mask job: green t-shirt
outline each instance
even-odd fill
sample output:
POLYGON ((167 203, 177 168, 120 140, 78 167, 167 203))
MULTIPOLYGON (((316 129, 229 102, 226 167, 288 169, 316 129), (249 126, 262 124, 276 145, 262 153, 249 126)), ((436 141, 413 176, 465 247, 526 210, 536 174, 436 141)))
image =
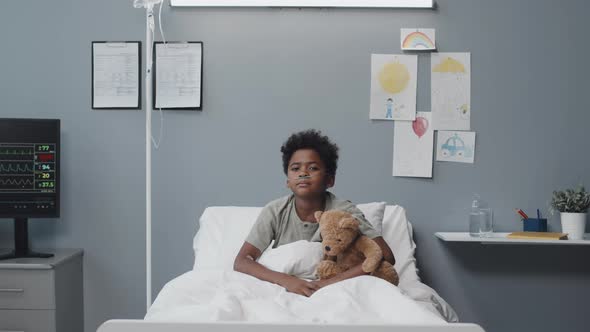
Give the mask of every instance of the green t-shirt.
MULTIPOLYGON (((246 239, 247 242, 258 248, 262 253, 270 244, 274 240, 273 248, 286 244, 301 240, 305 240, 318 242, 321 241, 318 223, 302 221, 296 213, 295 204, 295 196, 291 194, 268 203, 262 210, 246 239)), ((379 235, 368 221, 360 210, 352 202, 338 199, 331 193, 326 191, 326 205, 325 210, 339 210, 351 213, 360 223, 360 229, 361 233, 371 238, 379 237, 379 235)))

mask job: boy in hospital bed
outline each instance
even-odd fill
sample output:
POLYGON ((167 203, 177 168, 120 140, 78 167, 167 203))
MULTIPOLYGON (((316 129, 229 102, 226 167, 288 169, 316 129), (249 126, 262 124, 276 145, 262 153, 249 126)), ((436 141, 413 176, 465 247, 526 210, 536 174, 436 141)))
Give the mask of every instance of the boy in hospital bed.
POLYGON ((296 277, 268 269, 256 261, 274 239, 274 247, 301 240, 321 241, 318 224, 313 212, 333 209, 346 211, 354 215, 360 223, 360 232, 371 238, 380 246, 385 260, 394 265, 395 261, 393 253, 385 241, 373 228, 358 208, 351 202, 339 199, 326 190, 334 186, 338 155, 338 147, 318 131, 308 130, 292 134, 281 148, 284 172, 287 176, 287 187, 291 190, 292 194, 270 202, 262 210, 239 252, 234 262, 234 270, 251 275, 259 279, 280 285, 290 292, 306 296, 310 296, 320 288, 339 281, 366 274, 359 265, 329 279, 309 282, 296 277))

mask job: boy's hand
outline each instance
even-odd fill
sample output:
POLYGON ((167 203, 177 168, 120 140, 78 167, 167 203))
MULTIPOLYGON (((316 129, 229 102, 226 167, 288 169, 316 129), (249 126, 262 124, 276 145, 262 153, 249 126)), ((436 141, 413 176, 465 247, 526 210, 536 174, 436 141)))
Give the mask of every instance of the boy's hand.
POLYGON ((279 285, 283 286, 287 291, 308 297, 312 295, 312 294, 321 287, 311 282, 306 281, 292 276, 287 275, 279 281, 279 285))
POLYGON ((322 280, 317 280, 310 282, 320 288, 321 288, 325 287, 335 282, 333 279, 320 279, 322 280))

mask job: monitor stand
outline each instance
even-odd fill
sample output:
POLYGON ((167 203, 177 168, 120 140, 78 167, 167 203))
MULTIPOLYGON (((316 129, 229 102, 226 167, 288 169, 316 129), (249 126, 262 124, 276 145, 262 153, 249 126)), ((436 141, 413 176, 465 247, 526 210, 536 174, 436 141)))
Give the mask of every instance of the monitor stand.
POLYGON ((48 253, 40 253, 34 252, 29 249, 28 228, 28 222, 27 218, 14 218, 14 243, 15 249, 7 254, 0 255, 0 260, 3 260, 17 258, 49 258, 55 255, 48 253))

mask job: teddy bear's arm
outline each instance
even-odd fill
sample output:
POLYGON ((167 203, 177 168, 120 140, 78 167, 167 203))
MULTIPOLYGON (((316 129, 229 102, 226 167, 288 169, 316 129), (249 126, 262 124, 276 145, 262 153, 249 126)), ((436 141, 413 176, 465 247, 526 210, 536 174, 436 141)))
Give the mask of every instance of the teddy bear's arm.
POLYGON ((316 274, 319 278, 320 279, 328 279, 336 275, 345 271, 346 269, 341 266, 337 265, 334 261, 328 260, 324 260, 319 263, 317 267, 316 274))
POLYGON ((364 235, 358 238, 355 242, 355 249, 363 253, 366 258, 362 264, 362 270, 366 273, 370 273, 374 271, 380 264, 383 257, 382 251, 376 242, 364 235))

